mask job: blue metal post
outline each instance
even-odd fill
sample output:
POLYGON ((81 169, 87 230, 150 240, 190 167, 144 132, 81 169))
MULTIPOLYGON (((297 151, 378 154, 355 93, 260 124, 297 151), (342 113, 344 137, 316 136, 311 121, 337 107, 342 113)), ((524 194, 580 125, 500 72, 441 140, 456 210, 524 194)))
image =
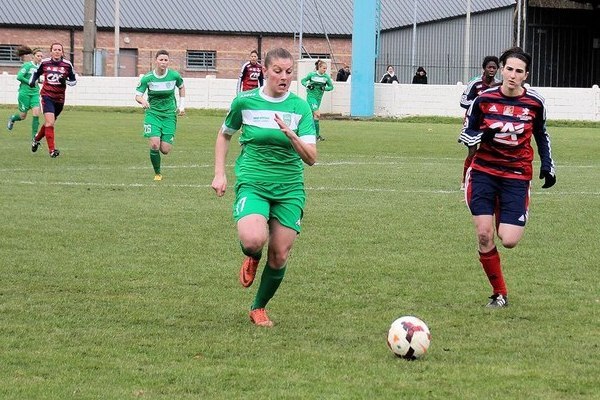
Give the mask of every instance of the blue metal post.
POLYGON ((359 117, 372 117, 374 113, 374 80, 376 49, 377 20, 378 16, 377 11, 377 0, 354 0, 353 19, 352 54, 351 99, 351 115, 359 117))

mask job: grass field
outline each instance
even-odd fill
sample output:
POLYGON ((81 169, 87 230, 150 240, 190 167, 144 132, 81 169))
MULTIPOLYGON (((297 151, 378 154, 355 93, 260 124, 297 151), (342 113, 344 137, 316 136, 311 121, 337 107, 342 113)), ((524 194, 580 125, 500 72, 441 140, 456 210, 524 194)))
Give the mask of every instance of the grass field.
MULTIPOLYGON (((35 155, 29 151, 30 120, 17 123, 12 133, 0 128, 1 233, 0 238, 0 399, 596 399, 600 398, 600 216, 600 136, 597 124, 550 127, 559 182, 549 190, 540 190, 542 181, 534 179, 529 223, 523 241, 513 250, 500 249, 512 305, 499 311, 483 308, 491 291, 478 262, 474 229, 458 188, 465 149, 456 143, 460 121, 424 120, 412 122, 327 120, 320 124, 327 141, 319 143, 319 162, 306 171, 308 202, 302 233, 296 242, 284 282, 268 308, 276 325, 272 330, 253 327, 246 316, 257 287, 243 290, 236 279, 242 258, 231 216, 232 191, 217 199, 211 188, 214 139, 224 113, 192 112, 180 121, 174 152, 163 159, 163 182, 153 182, 146 141, 140 137, 142 110, 121 113, 70 109, 57 122, 57 146, 63 154, 57 159, 48 158, 45 143, 35 155), (427 357, 414 362, 394 358, 384 342, 389 324, 400 315, 416 315, 427 323, 433 335, 427 357)), ((0 108, 0 121, 5 121, 12 109, 0 108)), ((234 145, 228 163, 230 167, 238 150, 234 145)))

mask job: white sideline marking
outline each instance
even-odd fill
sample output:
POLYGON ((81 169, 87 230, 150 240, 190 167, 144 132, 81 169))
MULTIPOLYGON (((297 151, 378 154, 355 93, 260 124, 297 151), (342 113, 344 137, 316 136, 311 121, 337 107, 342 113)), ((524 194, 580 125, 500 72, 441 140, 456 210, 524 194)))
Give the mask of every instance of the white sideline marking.
MULTIPOLYGON (((154 187, 170 187, 193 188, 211 188, 210 184, 167 184, 163 181, 159 183, 111 183, 77 182, 47 182, 25 181, 4 181, 4 183, 12 184, 29 185, 64 186, 82 186, 105 187, 154 187)), ((428 190, 424 189, 420 190, 403 190, 388 188, 370 188, 348 187, 337 187, 339 188, 321 186, 319 187, 306 187, 306 190, 319 191, 365 192, 377 193, 375 192, 390 193, 419 194, 447 194, 464 193, 460 190, 428 190)), ((533 192, 537 195, 558 195, 563 196, 584 195, 599 196, 600 192, 573 192, 546 190, 540 190, 533 192)))
POLYGON ((36 185, 59 186, 84 186, 107 187, 157 187, 161 186, 174 187, 201 188, 210 188, 212 185, 176 184, 164 184, 163 182, 150 184, 142 183, 102 183, 80 182, 45 182, 23 181, 14 182, 6 181, 7 183, 11 183, 27 185, 36 185))
MULTIPOLYGON (((459 161, 464 160, 464 158, 459 159, 449 158, 416 158, 396 157, 391 156, 387 157, 377 157, 380 159, 395 159, 404 161, 377 161, 377 159, 373 161, 345 161, 317 162, 315 166, 327 167, 344 166, 384 165, 404 165, 409 164, 432 165, 443 165, 454 164, 459 161), (423 162, 425 161, 443 161, 441 162, 423 162)), ((144 170, 150 167, 147 165, 125 167, 115 166, 100 167, 96 166, 82 167, 61 167, 62 170, 73 171, 78 171, 123 170, 144 170)), ((175 170, 180 169, 213 168, 214 164, 191 164, 189 165, 163 165, 162 168, 175 170)), ((555 168, 559 171, 564 168, 587 169, 591 169, 600 168, 600 165, 564 165, 560 164, 555 168)), ((1 168, 0 172, 38 171, 41 168, 1 168)), ((227 167, 232 167, 234 164, 227 164, 227 167)))

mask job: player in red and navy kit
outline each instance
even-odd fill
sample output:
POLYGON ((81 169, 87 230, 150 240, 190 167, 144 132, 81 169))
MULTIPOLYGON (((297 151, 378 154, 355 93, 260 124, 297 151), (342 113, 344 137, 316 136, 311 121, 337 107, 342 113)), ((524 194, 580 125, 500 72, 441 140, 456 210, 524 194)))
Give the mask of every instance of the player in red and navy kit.
MULTIPOLYGON (((482 64, 483 73, 481 77, 471 80, 467 86, 461 97, 460 106, 466 110, 468 110, 474 99, 484 91, 494 86, 498 86, 501 82, 495 79, 495 76, 499 67, 499 61, 497 57, 493 56, 486 56, 483 61, 482 64)), ((472 162, 473 156, 478 146, 469 146, 467 156, 464 161, 463 172, 461 180, 461 190, 464 190, 464 185, 466 172, 472 162)))
POLYGON ((252 50, 250 54, 249 61, 242 66, 240 74, 238 80, 237 88, 237 92, 250 90, 259 87, 263 87, 263 72, 261 64, 258 63, 258 53, 256 50, 252 50))
POLYGON ((40 93, 42 109, 45 121, 33 140, 31 147, 32 152, 36 152, 40 144, 41 139, 46 137, 50 157, 54 158, 59 156, 60 152, 55 147, 55 135, 54 126, 56 120, 64 108, 66 85, 73 86, 76 84, 76 76, 73 66, 70 61, 64 59, 64 52, 62 44, 58 43, 51 44, 51 57, 43 60, 37 70, 30 78, 29 84, 32 88, 41 76, 44 76, 44 81, 40 93))
POLYGON ((522 86, 529 72, 532 57, 516 46, 508 50, 500 57, 502 85, 485 91, 475 99, 467 112, 466 119, 459 141, 468 146, 479 145, 467 174, 465 184, 465 199, 473 218, 479 245, 479 259, 493 289, 493 293, 487 306, 495 308, 508 306, 507 290, 502 271, 500 259, 494 240, 494 229, 504 248, 514 248, 522 238, 528 215, 530 188, 533 171, 534 150, 531 145, 531 137, 535 139, 541 163, 539 179, 546 179, 542 188, 549 188, 556 183, 555 170, 551 149, 551 142, 545 126, 546 112, 543 98, 533 90, 522 86))

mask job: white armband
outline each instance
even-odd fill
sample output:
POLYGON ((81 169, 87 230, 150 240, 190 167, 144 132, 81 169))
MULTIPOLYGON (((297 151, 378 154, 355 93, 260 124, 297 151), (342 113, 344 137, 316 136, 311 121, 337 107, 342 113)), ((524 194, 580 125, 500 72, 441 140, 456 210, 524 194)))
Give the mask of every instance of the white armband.
POLYGON ((185 97, 180 97, 179 99, 179 103, 178 108, 179 110, 184 111, 185 109, 185 97))

